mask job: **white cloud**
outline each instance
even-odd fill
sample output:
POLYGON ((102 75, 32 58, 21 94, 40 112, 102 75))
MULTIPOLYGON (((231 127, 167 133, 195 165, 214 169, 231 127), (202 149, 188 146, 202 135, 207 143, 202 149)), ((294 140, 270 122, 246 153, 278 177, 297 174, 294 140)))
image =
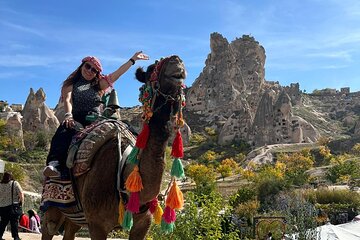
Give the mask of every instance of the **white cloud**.
POLYGON ((28 27, 6 21, 0 21, 0 25, 1 24, 14 30, 18 30, 19 31, 28 33, 36 35, 40 37, 44 37, 47 36, 43 33, 39 31, 34 28, 28 27))

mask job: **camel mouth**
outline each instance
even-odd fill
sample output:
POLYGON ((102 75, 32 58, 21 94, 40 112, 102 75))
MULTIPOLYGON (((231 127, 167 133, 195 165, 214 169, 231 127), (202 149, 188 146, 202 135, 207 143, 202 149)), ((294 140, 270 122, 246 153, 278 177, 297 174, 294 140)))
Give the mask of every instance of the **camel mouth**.
POLYGON ((174 75, 170 76, 170 79, 175 82, 179 84, 182 84, 184 81, 186 77, 185 71, 181 71, 181 72, 173 74, 174 75))

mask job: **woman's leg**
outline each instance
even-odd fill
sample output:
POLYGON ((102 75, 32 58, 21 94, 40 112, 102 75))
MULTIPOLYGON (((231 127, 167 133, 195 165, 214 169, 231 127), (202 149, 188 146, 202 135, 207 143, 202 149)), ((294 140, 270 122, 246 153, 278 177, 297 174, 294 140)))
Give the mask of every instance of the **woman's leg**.
POLYGON ((74 129, 70 129, 66 128, 62 125, 60 125, 53 137, 51 143, 50 151, 49 152, 46 163, 48 167, 44 168, 44 175, 48 177, 59 176, 59 171, 62 172, 66 167, 66 162, 68 149, 71 143, 72 139, 76 132, 74 129))
POLYGON ((1 219, 0 224, 0 239, 2 239, 4 232, 6 227, 9 222, 10 218, 10 214, 9 207, 1 207, 0 210, 0 215, 1 219))
POLYGON ((19 216, 17 215, 10 215, 10 221, 12 237, 15 239, 13 240, 18 240, 20 239, 18 233, 19 216))

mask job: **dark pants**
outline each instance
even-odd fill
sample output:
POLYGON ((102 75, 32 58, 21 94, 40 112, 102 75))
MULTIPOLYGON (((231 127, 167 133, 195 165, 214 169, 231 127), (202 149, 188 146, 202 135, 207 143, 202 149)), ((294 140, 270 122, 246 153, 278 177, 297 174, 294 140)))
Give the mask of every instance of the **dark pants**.
POLYGON ((63 170, 66 169, 66 162, 68 151, 68 149, 71 143, 72 139, 72 138, 76 133, 77 132, 73 129, 66 128, 64 125, 60 125, 57 130, 52 139, 50 148, 46 163, 47 165, 52 161, 58 161, 60 166, 59 165, 59 170, 63 170))
POLYGON ((0 239, 2 239, 4 232, 6 227, 9 222, 10 221, 12 237, 15 239, 13 240, 18 240, 20 239, 18 233, 19 215, 15 215, 11 214, 11 206, 6 206, 8 207, 0 207, 0 214, 1 218, 0 225, 0 239))

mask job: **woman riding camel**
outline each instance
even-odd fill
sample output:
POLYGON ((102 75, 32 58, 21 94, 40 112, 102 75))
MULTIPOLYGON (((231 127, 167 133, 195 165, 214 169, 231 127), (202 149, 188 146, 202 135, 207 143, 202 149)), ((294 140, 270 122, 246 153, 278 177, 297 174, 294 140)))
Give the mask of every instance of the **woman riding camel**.
POLYGON ((66 166, 67 152, 73 137, 76 133, 75 126, 76 121, 84 126, 91 124, 85 117, 91 113, 99 114, 101 98, 106 89, 112 86, 114 82, 130 68, 138 60, 149 60, 148 56, 141 51, 135 53, 129 60, 112 73, 108 75, 102 75, 102 66, 99 60, 95 57, 91 56, 85 57, 80 65, 63 83, 61 91, 61 97, 64 104, 65 115, 64 116, 64 120, 57 130, 52 139, 49 153, 46 162, 47 166, 43 172, 46 177, 59 177, 61 172, 65 172, 66 166))

